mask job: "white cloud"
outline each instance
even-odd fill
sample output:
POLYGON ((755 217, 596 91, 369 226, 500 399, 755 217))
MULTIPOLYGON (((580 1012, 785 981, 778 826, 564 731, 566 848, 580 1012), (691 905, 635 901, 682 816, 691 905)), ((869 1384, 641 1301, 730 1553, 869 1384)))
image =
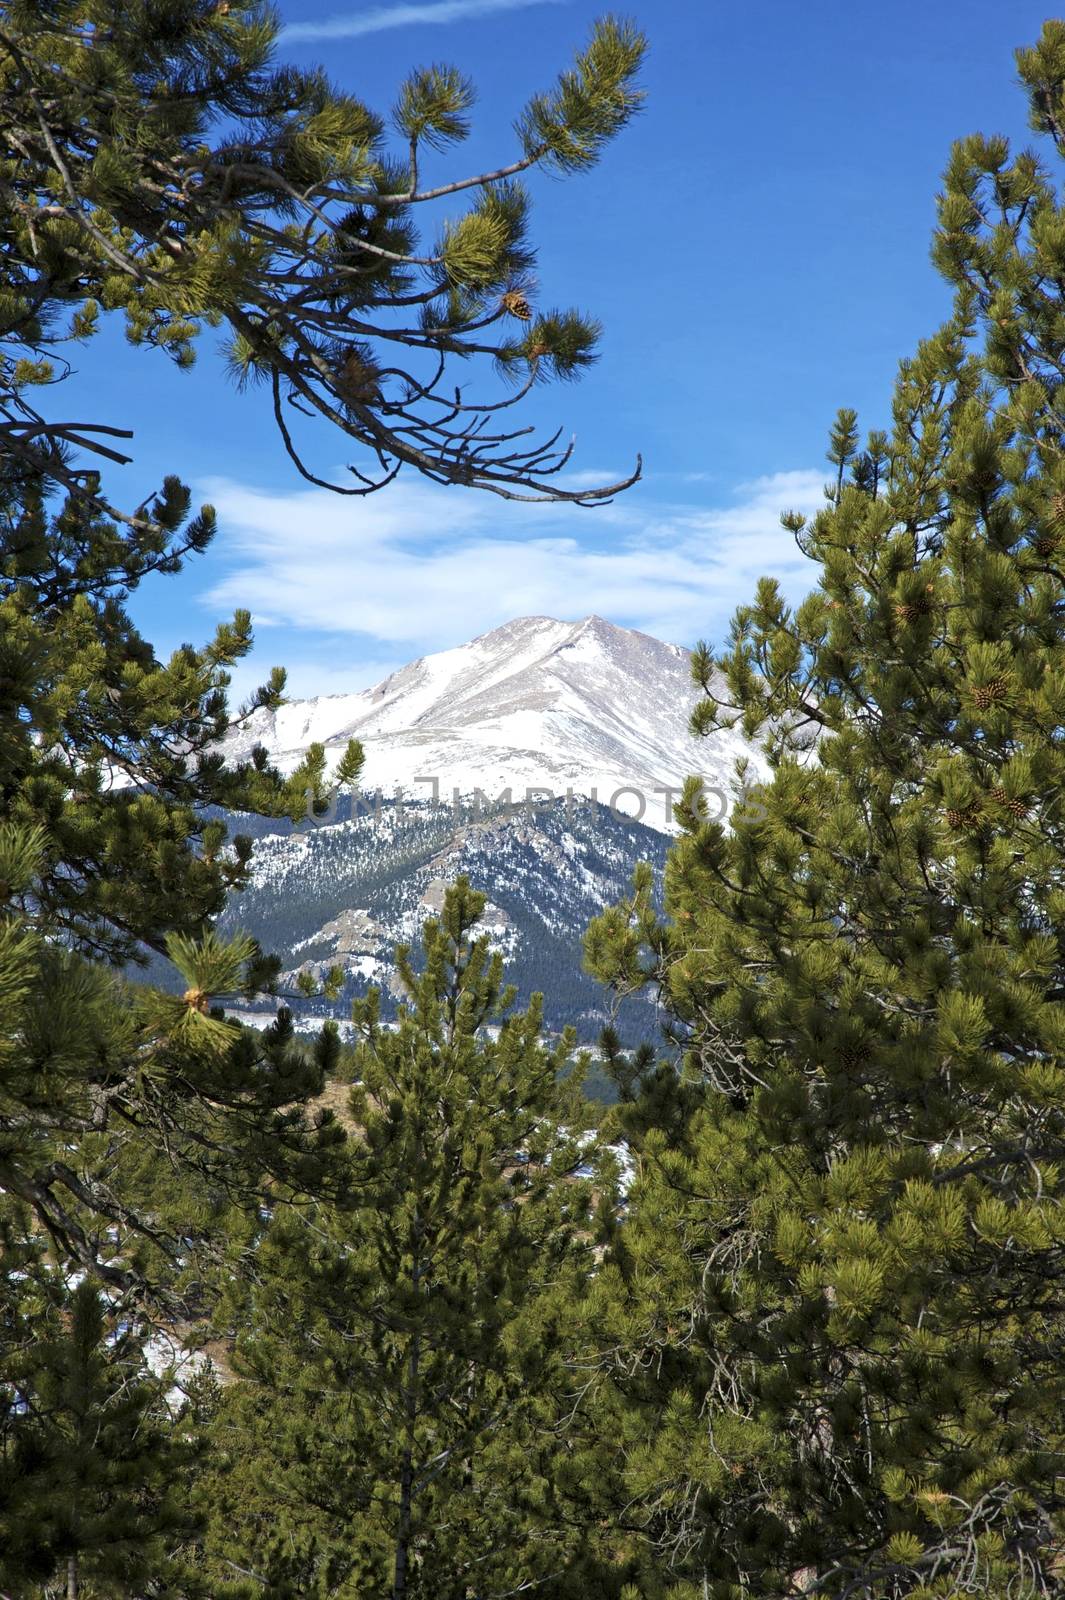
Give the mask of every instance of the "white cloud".
POLYGON ((283 29, 282 39, 291 42, 300 42, 347 39, 393 28, 423 24, 442 24, 495 13, 509 12, 543 3, 565 3, 565 0, 401 0, 398 4, 376 6, 361 10, 334 15, 320 20, 289 24, 283 29))
POLYGON ((249 606, 259 625, 306 631, 309 642, 325 634, 351 637, 363 655, 397 660, 464 641, 516 616, 540 614, 574 619, 592 612, 683 644, 705 635, 720 641, 735 606, 751 597, 758 577, 770 573, 794 599, 812 587, 816 574, 778 522, 782 509, 814 510, 822 501, 823 473, 804 470, 773 474, 740 486, 726 505, 653 504, 628 496, 599 511, 498 504, 493 498, 411 480, 362 501, 343 500, 319 489, 273 496, 225 479, 201 486, 216 506, 234 566, 205 598, 214 607, 249 606))

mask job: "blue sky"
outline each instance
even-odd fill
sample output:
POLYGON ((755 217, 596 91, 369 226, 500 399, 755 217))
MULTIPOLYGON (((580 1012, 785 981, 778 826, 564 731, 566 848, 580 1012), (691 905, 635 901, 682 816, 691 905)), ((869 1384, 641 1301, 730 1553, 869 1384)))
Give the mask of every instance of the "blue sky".
MULTIPOLYGON (((237 680, 241 691, 275 662, 288 666, 295 695, 360 688, 414 655, 460 642, 517 614, 603 615, 683 643, 722 638, 730 613, 762 572, 774 572, 798 596, 810 578, 776 519, 781 508, 815 504, 824 475, 825 433, 839 405, 856 406, 866 427, 884 424, 897 360, 944 316, 949 298, 927 259, 936 188, 952 139, 979 128, 1029 141, 1012 49, 1035 39, 1045 10, 1026 0, 894 0, 845 6, 841 0, 663 0, 630 9, 650 38, 646 109, 586 177, 531 180, 542 299, 585 307, 605 322, 602 361, 580 384, 541 391, 527 418, 577 433, 576 472, 618 475, 643 451, 646 480, 605 510, 522 508, 470 490, 436 488, 408 475, 371 500, 353 501, 308 489, 280 450, 264 395, 235 393, 206 344, 190 375, 108 331, 80 355, 75 391, 105 421, 135 426, 135 463, 109 482, 127 504, 175 470, 220 509, 217 544, 180 577, 147 583, 133 600, 136 615, 160 649, 201 638, 239 603, 252 607, 258 632, 254 663, 237 680)), ((513 152, 512 119, 530 93, 549 86, 602 8, 588 0, 288 0, 280 56, 301 63, 324 59, 336 81, 384 112, 410 66, 451 60, 479 86, 473 138, 435 163, 451 176, 498 163, 513 152)), ((324 424, 316 439, 315 464, 330 473, 350 457, 324 424)))

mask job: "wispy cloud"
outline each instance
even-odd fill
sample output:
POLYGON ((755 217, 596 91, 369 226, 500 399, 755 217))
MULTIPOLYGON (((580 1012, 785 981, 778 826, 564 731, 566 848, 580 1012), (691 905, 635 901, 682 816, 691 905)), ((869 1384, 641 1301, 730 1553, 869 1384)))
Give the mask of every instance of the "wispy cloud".
POLYGON ((292 42, 326 41, 353 38, 388 29, 415 25, 444 24, 494 13, 509 12, 535 5, 567 3, 567 0, 401 0, 396 4, 374 6, 321 19, 290 24, 283 29, 283 39, 292 42))
POLYGON ((503 511, 487 496, 462 495, 413 480, 354 506, 323 491, 299 491, 277 497, 225 478, 200 485, 217 507, 234 567, 204 597, 212 607, 250 606, 260 627, 286 629, 286 645, 330 637, 349 640, 351 666, 360 658, 397 659, 456 644, 519 615, 539 614, 571 619, 593 612, 684 645, 706 636, 720 641, 735 606, 751 597, 761 574, 776 576, 786 594, 799 599, 817 576, 778 522, 781 509, 811 511, 823 502, 823 474, 819 469, 776 473, 741 486, 721 505, 619 502, 597 513, 510 505, 503 511))

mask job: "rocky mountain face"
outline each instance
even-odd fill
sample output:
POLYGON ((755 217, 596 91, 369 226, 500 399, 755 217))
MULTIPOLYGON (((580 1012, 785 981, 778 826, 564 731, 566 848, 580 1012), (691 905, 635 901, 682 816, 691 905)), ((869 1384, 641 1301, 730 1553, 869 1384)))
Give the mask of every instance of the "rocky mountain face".
MULTIPOLYGON (((298 701, 256 716, 227 747, 235 757, 262 743, 276 764, 291 771, 311 741, 321 741, 336 760, 352 736, 362 740, 367 760, 358 796, 341 796, 327 813, 292 827, 235 816, 232 829, 257 835, 251 884, 230 903, 225 922, 248 930, 281 956, 290 974, 341 964, 349 977, 338 1005, 312 1000, 297 1007, 305 1016, 346 1015, 351 997, 373 983, 392 993, 394 943, 415 939, 422 920, 439 907, 445 886, 463 871, 487 897, 486 925, 523 997, 542 990, 550 1028, 573 1022, 584 1039, 593 1040, 606 1017, 606 996, 580 969, 580 939, 591 916, 626 893, 636 861, 648 860, 660 871, 669 844, 671 796, 693 770, 719 792, 722 812, 733 789, 735 758, 752 753, 737 734, 698 744, 687 731, 694 698, 686 650, 590 616, 577 624, 536 617, 516 620, 463 646, 415 661, 364 693, 298 701)), ((632 1000, 620 1020, 628 1037, 655 1034, 651 1004, 632 1000)))
MULTIPOLYGON (((445 887, 463 872, 487 897, 483 927, 506 957, 508 978, 518 986, 521 1004, 536 990, 545 995, 545 1022, 553 1031, 573 1023, 583 1041, 593 1041, 608 1015, 606 995, 581 969, 581 934, 592 916, 627 892, 635 862, 649 859, 660 873, 669 841, 664 834, 625 817, 554 801, 529 813, 416 803, 401 810, 386 804, 379 811, 283 835, 269 832, 256 841, 252 883, 231 901, 223 925, 253 931, 265 947, 280 954, 287 968, 281 988, 290 991, 301 969, 319 976, 338 963, 348 977, 340 1002, 298 1001, 292 1008, 305 1019, 348 1016, 351 999, 373 983, 382 987, 386 1004, 395 991, 394 948, 397 941, 416 942, 422 922, 441 908, 445 887)), ((650 1038, 655 1027, 652 1009, 643 1001, 628 1001, 621 1021, 627 1033, 650 1038)), ((242 830, 247 819, 234 817, 233 828, 242 830)))

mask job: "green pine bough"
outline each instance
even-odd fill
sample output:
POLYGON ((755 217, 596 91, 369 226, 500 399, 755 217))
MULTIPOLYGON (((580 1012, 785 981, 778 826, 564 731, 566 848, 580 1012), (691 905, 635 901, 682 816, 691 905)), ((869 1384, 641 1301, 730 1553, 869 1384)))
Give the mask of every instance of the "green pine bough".
POLYGON ((129 459, 118 446, 127 431, 40 410, 34 396, 59 386, 68 366, 62 345, 91 337, 103 313, 121 314, 132 342, 157 346, 183 367, 193 361, 196 336, 204 325, 224 330, 231 372, 239 384, 265 383, 283 446, 306 479, 355 496, 381 489, 406 465, 441 483, 467 484, 510 498, 599 503, 635 481, 640 467, 621 482, 574 489, 558 481, 573 448, 507 420, 506 412, 545 380, 576 378, 595 360, 596 319, 538 303, 524 172, 579 173, 591 167, 638 109, 644 40, 632 24, 607 16, 552 90, 536 95, 517 119, 514 157, 494 169, 437 182, 424 177, 430 155, 449 150, 468 136, 474 87, 457 69, 437 66, 410 73, 387 120, 330 83, 324 72, 274 64, 277 18, 258 0, 146 0, 14 1, 0 19, 0 101, 7 140, 0 166, 0 207, 6 244, 0 279, 0 441, 6 454, 113 515, 116 507, 101 496, 95 468, 129 459), (324 479, 305 464, 309 419, 322 419, 357 449, 346 486, 324 479), (510 387, 488 399, 471 396, 453 373, 471 363, 494 366, 510 387))

